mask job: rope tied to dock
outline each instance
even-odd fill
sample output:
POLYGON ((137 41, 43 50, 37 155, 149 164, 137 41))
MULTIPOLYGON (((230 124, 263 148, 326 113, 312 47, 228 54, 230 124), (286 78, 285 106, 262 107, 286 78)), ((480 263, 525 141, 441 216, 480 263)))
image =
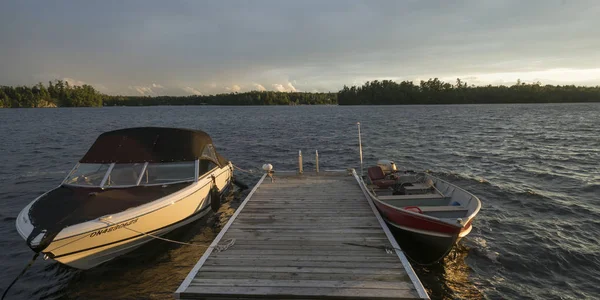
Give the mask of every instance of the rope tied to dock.
MULTIPOLYGON (((152 234, 139 231, 126 226, 122 228, 141 234, 148 237, 164 241, 181 245, 200 247, 206 248, 207 249, 212 247, 206 245, 179 241, 173 240, 158 236, 152 234)), ((231 239, 227 244, 223 245, 217 245, 213 247, 217 252, 225 251, 235 243, 235 239, 231 239)), ((100 220, 110 225, 116 225, 116 223, 110 222, 105 218, 100 220)))
POLYGON ((249 170, 243 169, 239 167, 236 165, 234 165, 232 164, 234 168, 242 172, 250 174, 254 174, 254 170, 249 170))

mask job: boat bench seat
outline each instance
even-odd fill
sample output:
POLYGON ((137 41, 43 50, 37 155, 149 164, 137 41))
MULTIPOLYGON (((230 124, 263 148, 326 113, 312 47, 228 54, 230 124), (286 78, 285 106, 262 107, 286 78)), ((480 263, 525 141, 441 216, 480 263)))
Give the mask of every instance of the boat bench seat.
POLYGON ((422 209, 420 210, 424 212, 441 211, 439 212, 445 211, 443 212, 450 211, 461 211, 466 210, 466 208, 462 206, 425 206, 421 207, 418 208, 422 209))
POLYGON ((399 195, 383 196, 379 196, 377 197, 381 200, 401 200, 420 199, 436 199, 443 198, 445 197, 437 193, 433 194, 434 193, 429 193, 427 194, 423 194, 403 195, 399 195))
POLYGON ((427 190, 432 189, 432 186, 430 185, 425 184, 421 183, 412 183, 412 185, 410 185, 404 186, 404 189, 409 190, 427 190))

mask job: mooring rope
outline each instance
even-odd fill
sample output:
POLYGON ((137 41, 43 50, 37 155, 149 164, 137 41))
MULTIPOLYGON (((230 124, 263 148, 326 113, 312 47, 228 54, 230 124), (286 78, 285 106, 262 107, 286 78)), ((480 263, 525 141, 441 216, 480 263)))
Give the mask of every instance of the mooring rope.
POLYGON ((233 165, 235 169, 239 170, 239 171, 251 174, 254 174, 254 170, 246 170, 241 168, 236 165, 233 165))
MULTIPOLYGON (((165 238, 148 233, 142 232, 125 226, 124 228, 133 232, 134 232, 156 239, 168 242, 182 245, 199 247, 208 248, 206 249, 211 248, 210 246, 193 243, 183 242, 165 238)), ((213 248, 219 252, 225 250, 231 246, 235 243, 235 239, 229 239, 227 243, 224 245, 217 245, 213 248)), ((105 222, 111 225, 116 225, 116 223, 111 222, 105 219, 101 219, 102 222, 105 222)))
POLYGON ((17 281, 21 276, 25 274, 25 273, 32 265, 39 255, 39 252, 36 252, 33 257, 29 262, 27 265, 20 273, 10 284, 6 289, 3 294, 1 298, 3 300, 4 300, 8 292, 11 288, 17 281))
MULTIPOLYGON (((178 241, 165 238, 148 233, 142 232, 125 226, 124 228, 133 232, 134 232, 156 239, 177 244, 184 245, 200 247, 208 248, 208 246, 204 245, 197 244, 178 241)), ((117 223, 114 223, 109 221, 105 218, 101 218, 100 220, 110 225, 117 225, 117 223)))

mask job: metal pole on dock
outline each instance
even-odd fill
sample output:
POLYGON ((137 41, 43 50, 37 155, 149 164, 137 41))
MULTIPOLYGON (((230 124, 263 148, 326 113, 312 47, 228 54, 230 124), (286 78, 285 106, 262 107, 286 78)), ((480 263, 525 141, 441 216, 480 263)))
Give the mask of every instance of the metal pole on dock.
POLYGON ((315 156, 316 170, 317 175, 319 172, 319 157, 318 150, 315 150, 315 156))
POLYGON ((362 148, 361 135, 360 126, 360 122, 357 122, 358 130, 359 146, 360 164, 360 173, 362 179, 363 173, 363 159, 362 148))
POLYGON ((303 172, 302 155, 302 153, 300 149, 299 152, 298 158, 299 168, 299 174, 302 174, 303 172))

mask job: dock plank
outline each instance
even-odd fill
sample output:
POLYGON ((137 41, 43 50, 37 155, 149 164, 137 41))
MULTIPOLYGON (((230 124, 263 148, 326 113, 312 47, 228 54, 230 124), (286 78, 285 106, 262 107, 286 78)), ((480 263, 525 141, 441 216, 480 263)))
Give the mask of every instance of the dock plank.
POLYGON ((204 286, 190 286, 186 291, 181 294, 182 299, 215 299, 220 296, 231 299, 232 295, 243 295, 247 298, 254 297, 277 299, 298 299, 298 296, 309 297, 313 299, 323 299, 323 295, 328 295, 327 298, 340 299, 350 299, 354 298, 365 299, 415 299, 419 297, 414 290, 405 290, 401 292, 397 290, 384 289, 370 289, 348 288, 317 288, 295 287, 236 287, 220 286, 216 287, 204 286))
POLYGON ((175 296, 181 299, 242 299, 246 298, 297 299, 411 299, 428 298, 419 282, 415 283, 413 270, 402 262, 383 228, 383 223, 375 214, 355 176, 343 172, 335 174, 309 175, 277 174, 274 182, 261 180, 242 204, 214 242, 212 246, 230 245, 223 251, 208 250, 177 291, 175 296))

